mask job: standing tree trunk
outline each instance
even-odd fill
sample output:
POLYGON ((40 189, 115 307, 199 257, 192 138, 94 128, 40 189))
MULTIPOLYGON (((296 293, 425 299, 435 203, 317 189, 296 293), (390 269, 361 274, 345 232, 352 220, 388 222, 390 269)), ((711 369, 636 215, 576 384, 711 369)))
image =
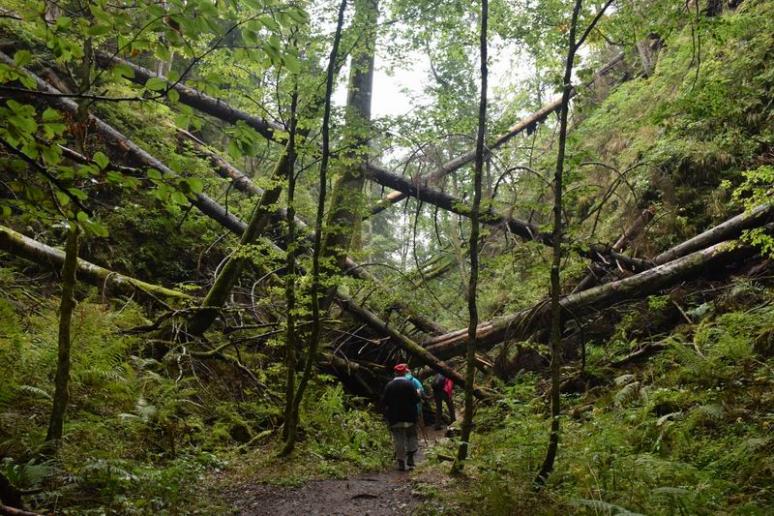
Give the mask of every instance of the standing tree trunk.
POLYGON ((330 155, 330 124, 331 102, 336 64, 347 0, 342 0, 339 8, 335 35, 329 59, 326 82, 326 88, 322 126, 322 151, 319 178, 319 194, 315 225, 315 240, 313 248, 312 265, 311 301, 312 323, 309 348, 303 373, 292 401, 291 414, 287 427, 285 444, 279 455, 286 456, 293 451, 297 437, 297 429, 300 404, 306 387, 309 381, 316 359, 321 332, 321 323, 319 296, 321 289, 321 279, 320 262, 323 238, 323 225, 327 187, 327 174, 330 155))
POLYGON ((487 80, 488 76, 487 61, 488 0, 482 0, 481 4, 480 25, 480 68, 481 78, 478 129, 476 144, 474 183, 474 198, 471 213, 471 229, 469 243, 471 268, 467 294, 469 315, 467 352, 466 357, 465 403, 461 433, 461 439, 456 460, 452 468, 453 473, 462 472, 463 464, 468 454, 470 437, 472 432, 473 418, 476 334, 478 323, 477 298, 477 287, 479 267, 478 245, 480 228, 479 213, 482 191, 482 181, 485 152, 484 146, 486 126, 487 92, 487 80))
POLYGON ((53 451, 59 447, 63 434, 64 417, 69 396, 70 357, 71 339, 71 318, 75 306, 74 291, 76 283, 76 276, 79 235, 79 229, 75 221, 70 221, 66 244, 66 253, 62 271, 62 296, 60 306, 58 338, 58 358, 55 379, 55 390, 53 400, 53 405, 46 437, 46 441, 53 451))
POLYGON ((608 0, 584 32, 580 39, 576 42, 577 24, 583 0, 576 0, 573 8, 568 39, 568 49, 563 80, 563 91, 560 118, 558 149, 554 180, 553 230, 552 235, 553 258, 550 272, 551 286, 551 293, 550 297, 551 313, 549 344, 551 356, 551 384, 550 403, 551 423, 549 444, 544 461, 534 482, 536 489, 540 489, 545 483, 553 468, 558 447, 560 426, 560 383, 562 318, 560 273, 562 256, 562 240, 564 231, 562 217, 563 175, 567 135, 569 104, 572 93, 572 73, 576 52, 613 0, 608 0))
POLYGON ((353 25, 360 33, 360 42, 353 51, 350 67, 346 113, 346 123, 345 144, 353 149, 347 153, 345 168, 334 187, 331 198, 331 207, 326 226, 326 233, 322 251, 325 258, 330 257, 342 268, 353 240, 359 233, 361 226, 365 177, 363 165, 368 161, 370 128, 378 6, 378 0, 354 0, 355 9, 353 25))
POLYGON ((551 381, 550 404, 551 422, 549 444, 545 459, 535 480, 536 486, 542 486, 553 468, 558 447, 560 424, 560 351, 562 322, 560 301, 561 295, 560 268, 561 268, 563 227, 562 212, 563 176, 570 96, 573 64, 576 50, 575 36, 582 0, 576 0, 573 9, 568 42, 568 50, 563 81, 563 94, 560 115, 559 140, 554 180, 553 231, 553 258, 550 272, 551 290, 551 315, 549 345, 551 356, 551 381))
POLYGON ((296 367, 297 363, 296 352, 296 289, 296 234, 294 201, 296 182, 295 170, 296 152, 295 142, 297 121, 296 114, 298 95, 296 86, 291 98, 291 109, 289 129, 289 139, 287 149, 288 162, 287 185, 287 207, 286 216, 287 226, 286 249, 286 259, 287 269, 285 279, 286 309, 287 313, 286 326, 286 354, 285 359, 287 371, 286 387, 285 420, 283 427, 283 439, 287 440, 293 419, 293 401, 295 390, 296 367))

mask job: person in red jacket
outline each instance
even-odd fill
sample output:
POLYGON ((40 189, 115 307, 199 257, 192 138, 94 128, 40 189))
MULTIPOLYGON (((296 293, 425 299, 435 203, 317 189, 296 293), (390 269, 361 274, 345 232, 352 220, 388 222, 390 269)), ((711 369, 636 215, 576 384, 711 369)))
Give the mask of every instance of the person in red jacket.
POLYGON ((455 410, 452 398, 453 386, 453 381, 439 372, 433 379, 432 385, 433 391, 433 395, 435 402, 435 430, 441 430, 443 417, 442 401, 444 400, 449 412, 450 424, 453 424, 456 419, 455 410))
POLYGON ((385 387, 381 400, 384 413, 390 427, 398 465, 398 470, 403 471, 414 468, 414 455, 418 449, 417 432, 417 424, 418 416, 417 407, 420 397, 413 383, 405 377, 405 364, 399 364, 395 368, 395 377, 385 387))

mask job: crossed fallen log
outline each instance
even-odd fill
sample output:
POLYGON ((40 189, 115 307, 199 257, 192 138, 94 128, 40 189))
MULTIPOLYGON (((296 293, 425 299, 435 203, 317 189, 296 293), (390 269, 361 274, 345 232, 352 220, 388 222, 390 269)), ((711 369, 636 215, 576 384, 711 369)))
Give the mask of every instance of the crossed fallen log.
MULTIPOLYGON (((774 219, 774 203, 769 203, 734 217, 668 250, 656 257, 652 268, 626 278, 570 294, 561 299, 560 304, 566 317, 575 318, 594 310, 599 310, 620 302, 644 297, 708 270, 741 260, 755 254, 754 248, 738 240, 727 240, 741 234, 743 230, 761 226, 774 219)), ((477 328, 476 341, 479 350, 485 350, 506 339, 526 339, 548 324, 550 305, 544 301, 528 309, 480 323, 477 328)), ((468 340, 467 327, 447 334, 425 340, 422 345, 438 358, 447 359, 464 352, 468 340)))

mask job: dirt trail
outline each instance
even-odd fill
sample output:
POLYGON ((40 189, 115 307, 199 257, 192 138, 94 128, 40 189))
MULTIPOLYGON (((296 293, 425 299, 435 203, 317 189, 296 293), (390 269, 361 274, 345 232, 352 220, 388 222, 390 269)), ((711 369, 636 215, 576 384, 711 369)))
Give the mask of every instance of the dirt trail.
MULTIPOLYGON (((421 497, 413 492, 412 473, 391 470, 361 475, 353 478, 336 480, 320 480, 310 481, 299 487, 286 487, 263 484, 252 484, 246 483, 234 490, 234 509, 238 514, 251 515, 293 516, 298 515, 358 515, 381 516, 398 514, 407 515, 422 501, 421 497)), ((428 429, 428 440, 430 444, 443 437, 443 431, 435 431, 428 429)), ((422 452, 429 446, 420 441, 420 450, 417 458, 420 463, 424 458, 422 452)))

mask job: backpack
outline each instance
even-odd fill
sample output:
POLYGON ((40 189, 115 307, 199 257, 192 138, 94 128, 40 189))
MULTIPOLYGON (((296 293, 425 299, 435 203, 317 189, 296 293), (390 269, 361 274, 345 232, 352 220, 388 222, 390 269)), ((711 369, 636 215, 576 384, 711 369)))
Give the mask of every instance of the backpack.
POLYGON ((434 376, 431 386, 432 385, 433 391, 438 391, 443 390, 446 382, 446 378, 443 374, 439 373, 434 376))

